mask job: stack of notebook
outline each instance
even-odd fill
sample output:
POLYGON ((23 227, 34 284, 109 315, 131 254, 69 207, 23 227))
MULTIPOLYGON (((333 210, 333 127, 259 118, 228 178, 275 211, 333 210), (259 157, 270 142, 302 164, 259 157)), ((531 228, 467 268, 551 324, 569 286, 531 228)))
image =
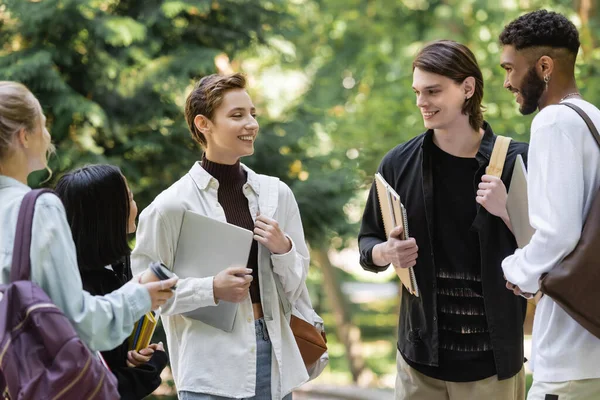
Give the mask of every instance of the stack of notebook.
MULTIPOLYGON (((403 226, 403 232, 400 239, 405 240, 409 238, 408 222, 406 209, 400 200, 400 196, 396 192, 385 180, 381 174, 377 173, 375 175, 376 188, 380 207, 382 215, 386 236, 388 237, 393 229, 398 226, 403 226)), ((397 268, 394 266, 399 277, 402 283, 408 291, 410 293, 418 297, 419 292, 414 271, 412 267, 406 268, 397 268)))
POLYGON ((155 330, 158 320, 158 315, 151 311, 142 316, 135 324, 133 331, 129 338, 129 346, 130 350, 140 351, 140 350, 149 346, 151 340, 155 330))

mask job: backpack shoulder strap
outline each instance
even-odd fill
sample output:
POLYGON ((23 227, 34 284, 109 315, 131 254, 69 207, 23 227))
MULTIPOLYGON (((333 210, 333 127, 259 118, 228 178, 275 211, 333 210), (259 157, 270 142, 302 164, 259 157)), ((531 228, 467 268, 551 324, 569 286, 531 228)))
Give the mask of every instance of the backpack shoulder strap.
POLYGON ((486 170, 486 174, 494 176, 500 178, 502 174, 508 150, 511 140, 511 138, 506 137, 498 135, 496 139, 490 159, 489 165, 486 170))
POLYGON ((258 203, 260 213, 270 218, 272 218, 275 213, 278 206, 279 194, 279 178, 261 174, 258 175, 260 185, 258 203))
POLYGON ((585 111, 584 111, 579 107, 571 103, 559 103, 566 106, 572 109, 580 115, 581 117, 585 122, 592 134, 598 145, 599 147, 600 145, 600 134, 599 134, 597 129, 592 121, 585 111))
POLYGON ((38 189, 29 191, 23 198, 19 211, 13 249, 13 257, 11 266, 10 281, 14 282, 22 280, 30 280, 31 272, 30 249, 31 245, 33 220, 35 208, 35 204, 40 195, 47 193, 54 193, 48 189, 38 189))
MULTIPOLYGON (((260 213, 272 218, 278 206, 279 190, 279 178, 261 174, 259 176, 260 192, 258 201, 259 203, 259 209, 260 213)), ((280 299, 282 308, 285 315, 291 314, 292 306, 286 296, 282 285, 279 279, 275 278, 274 280, 279 299, 280 299)))

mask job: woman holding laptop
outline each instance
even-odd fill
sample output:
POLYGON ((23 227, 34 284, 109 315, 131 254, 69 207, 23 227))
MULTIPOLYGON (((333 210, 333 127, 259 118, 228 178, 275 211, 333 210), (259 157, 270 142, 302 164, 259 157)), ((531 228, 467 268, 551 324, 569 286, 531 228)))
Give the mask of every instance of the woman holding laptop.
MULTIPOLYGON (((257 174, 240 162, 241 157, 252 155, 259 128, 254 106, 246 90, 246 80, 240 73, 226 76, 210 75, 200 80, 187 98, 185 113, 192 136, 204 149, 202 160, 194 164, 188 173, 162 193, 141 213, 136 246, 132 255, 133 273, 142 273, 151 261, 157 260, 173 268, 184 213, 190 211, 252 231, 254 238, 246 265, 237 266, 223 265, 222 270, 213 276, 180 278, 175 296, 162 309, 173 374, 180 399, 242 399, 272 400, 291 399, 291 391, 308 380, 306 369, 278 297, 278 284, 289 302, 293 304, 304 290, 309 261, 299 210, 293 194, 288 186, 272 178, 257 174), (216 306, 221 301, 239 303, 231 333, 182 314, 201 308, 216 306)), ((200 272, 203 267, 199 261, 197 268, 200 272)))

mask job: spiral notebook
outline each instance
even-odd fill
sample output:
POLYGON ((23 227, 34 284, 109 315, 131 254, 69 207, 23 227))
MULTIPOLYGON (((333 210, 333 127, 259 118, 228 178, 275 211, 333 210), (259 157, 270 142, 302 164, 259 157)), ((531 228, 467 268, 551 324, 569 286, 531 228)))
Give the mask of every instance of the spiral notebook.
MULTIPOLYGON (((409 238, 409 232, 406 208, 401 202, 400 197, 392 187, 388 184, 380 173, 376 173, 375 178, 377 194, 382 215, 386 237, 389 237, 390 233, 396 226, 403 226, 403 232, 401 236, 402 241, 409 238)), ((402 283, 408 291, 410 293, 418 297, 419 292, 413 267, 408 268, 395 268, 398 275, 402 283)))

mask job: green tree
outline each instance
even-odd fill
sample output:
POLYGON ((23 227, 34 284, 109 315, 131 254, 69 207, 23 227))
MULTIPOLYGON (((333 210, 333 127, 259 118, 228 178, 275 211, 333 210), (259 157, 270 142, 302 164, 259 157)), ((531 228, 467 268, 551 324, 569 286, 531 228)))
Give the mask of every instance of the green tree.
POLYGON ((59 155, 51 161, 51 167, 59 172, 85 163, 106 162, 120 165, 130 180, 141 204, 146 205, 156 194, 181 176, 199 156, 199 150, 191 140, 182 115, 185 96, 194 79, 216 71, 215 58, 222 54, 232 56, 252 43, 264 41, 267 34, 277 26, 285 23, 286 16, 282 1, 147 0, 142 2, 133 0, 48 0, 39 2, 15 0, 7 0, 0 8, 0 38, 4 44, 0 52, 0 78, 23 82, 36 94, 49 118, 49 127, 59 155))
MULTIPOLYGON (((515 140, 528 141, 530 123, 533 116, 525 117, 519 115, 512 95, 503 89, 504 73, 499 66, 501 47, 497 37, 505 25, 522 13, 540 8, 548 8, 563 13, 580 25, 583 50, 578 65, 578 80, 584 96, 599 105, 599 95, 591 90, 598 82, 595 72, 600 52, 596 47, 599 20, 594 3, 589 0, 519 0, 511 2, 491 2, 484 0, 408 0, 400 2, 381 0, 317 0, 300 2, 304 8, 296 17, 299 34, 290 39, 295 45, 296 62, 312 83, 302 98, 303 107, 315 111, 320 134, 332 148, 345 151, 341 159, 342 165, 351 165, 362 189, 367 189, 382 157, 389 149, 425 131, 412 90, 412 60, 420 48, 430 41, 440 39, 452 39, 465 44, 474 51, 485 79, 484 116, 498 134, 512 136, 515 140)), ((362 365, 361 359, 350 362, 355 381, 363 370, 351 364, 362 365)), ((343 336, 340 322, 351 322, 336 318, 339 336, 343 336)), ((364 190, 357 191, 358 203, 364 201, 364 190)), ((351 354, 352 343, 347 343, 347 354, 351 354)), ((318 259, 327 260, 321 254, 318 259)))

